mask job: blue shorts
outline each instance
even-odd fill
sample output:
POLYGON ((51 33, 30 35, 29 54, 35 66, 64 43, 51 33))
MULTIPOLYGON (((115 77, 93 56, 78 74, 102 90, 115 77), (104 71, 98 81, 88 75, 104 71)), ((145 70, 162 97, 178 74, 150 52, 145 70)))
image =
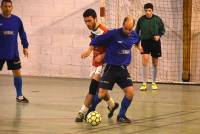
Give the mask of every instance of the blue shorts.
POLYGON ((118 66, 110 65, 106 65, 104 72, 99 84, 99 88, 107 89, 108 90, 112 90, 115 83, 117 83, 119 87, 123 89, 130 86, 133 86, 133 83, 129 73, 126 66, 118 66))
POLYGON ((5 62, 7 63, 7 66, 8 70, 17 70, 21 68, 21 62, 19 57, 17 57, 11 60, 4 60, 0 59, 0 71, 1 71, 5 62))

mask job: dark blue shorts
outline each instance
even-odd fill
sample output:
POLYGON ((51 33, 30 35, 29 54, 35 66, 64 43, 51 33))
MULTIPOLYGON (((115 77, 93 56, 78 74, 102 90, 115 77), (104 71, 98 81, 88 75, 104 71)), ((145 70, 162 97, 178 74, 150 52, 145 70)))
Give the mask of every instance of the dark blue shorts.
POLYGON ((119 87, 123 89, 130 86, 133 86, 133 83, 129 73, 126 66, 118 66, 110 65, 106 65, 104 72, 99 84, 99 88, 107 89, 108 90, 112 90, 113 87, 115 83, 117 83, 119 87))
POLYGON ((7 63, 7 66, 8 70, 17 70, 21 68, 21 62, 19 57, 17 57, 12 60, 4 60, 0 59, 0 71, 1 71, 5 62, 7 63))

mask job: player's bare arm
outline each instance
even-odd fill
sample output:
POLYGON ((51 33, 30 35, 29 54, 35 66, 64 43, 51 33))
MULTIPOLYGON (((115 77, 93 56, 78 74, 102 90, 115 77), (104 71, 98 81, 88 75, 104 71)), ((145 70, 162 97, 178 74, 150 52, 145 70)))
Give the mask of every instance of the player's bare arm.
POLYGON ((88 49, 87 49, 81 53, 81 58, 86 58, 90 55, 93 50, 93 48, 94 48, 91 44, 88 49))
POLYGON ((95 57, 95 61, 99 63, 100 62, 104 61, 105 55, 105 53, 101 54, 99 54, 99 55, 95 57))

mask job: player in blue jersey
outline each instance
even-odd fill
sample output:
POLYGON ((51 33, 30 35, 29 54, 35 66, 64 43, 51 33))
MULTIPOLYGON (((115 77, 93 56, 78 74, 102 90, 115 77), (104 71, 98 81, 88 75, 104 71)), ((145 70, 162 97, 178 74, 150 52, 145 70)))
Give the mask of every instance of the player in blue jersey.
MULTIPOLYGON (((91 50, 89 46, 81 55, 81 56, 83 59, 82 55, 89 55, 92 53, 93 53, 93 57, 92 64, 93 67, 91 75, 91 82, 89 87, 89 91, 86 96, 84 102, 75 119, 75 122, 83 122, 84 119, 90 111, 88 111, 92 103, 94 96, 98 93, 98 89, 99 81, 103 72, 104 64, 104 58, 105 50, 106 50, 105 46, 99 46, 92 49, 91 50)), ((98 22, 97 17, 96 11, 94 9, 88 8, 90 9, 85 10, 83 14, 84 21, 89 30, 91 30, 91 34, 89 37, 92 39, 99 35, 106 33, 108 30, 107 28, 100 23, 98 22)), ((114 111, 118 108, 119 104, 112 99, 108 93, 104 99, 106 102, 108 106, 109 107, 107 107, 109 111, 108 118, 111 118, 113 115, 114 111)))
POLYGON ((12 1, 10 0, 2 0, 1 3, 1 9, 2 13, 0 15, 0 69, 1 71, 5 62, 7 63, 8 70, 12 70, 14 78, 14 85, 16 89, 16 101, 19 102, 23 103, 27 103, 29 102, 27 98, 23 96, 22 91, 22 85, 21 66, 21 62, 19 56, 17 39, 18 37, 18 33, 20 36, 21 42, 23 46, 23 55, 24 53, 25 57, 28 57, 28 47, 29 45, 27 39, 26 34, 24 30, 23 24, 20 18, 12 14, 11 13, 13 8, 12 1))
MULTIPOLYGON (((97 105, 105 96, 109 89, 111 91, 115 83, 117 83, 123 90, 125 94, 125 95, 121 103, 121 107, 119 113, 117 117, 117 121, 123 123, 129 123, 132 121, 125 116, 126 112, 131 103, 134 94, 134 90, 132 80, 128 71, 127 68, 131 61, 131 49, 133 45, 138 43, 139 41, 139 37, 137 33, 133 31, 134 23, 135 25, 135 20, 130 16, 129 16, 124 19, 122 28, 111 30, 108 32, 95 38, 91 41, 91 47, 94 47, 99 46, 103 44, 107 47, 105 57, 105 63, 107 64, 105 68, 104 73, 100 81, 99 87, 99 91, 98 96, 95 96, 93 101, 92 108, 94 108, 95 109, 97 105)), ((93 111, 93 109, 89 110, 93 111)))

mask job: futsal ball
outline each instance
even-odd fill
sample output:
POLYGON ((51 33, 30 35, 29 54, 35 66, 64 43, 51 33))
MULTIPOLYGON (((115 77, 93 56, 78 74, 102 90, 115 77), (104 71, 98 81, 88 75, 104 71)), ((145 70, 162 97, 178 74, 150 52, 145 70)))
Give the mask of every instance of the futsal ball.
POLYGON ((93 111, 88 114, 86 119, 87 123, 93 126, 96 126, 100 124, 101 122, 101 116, 98 112, 94 111, 93 111))

